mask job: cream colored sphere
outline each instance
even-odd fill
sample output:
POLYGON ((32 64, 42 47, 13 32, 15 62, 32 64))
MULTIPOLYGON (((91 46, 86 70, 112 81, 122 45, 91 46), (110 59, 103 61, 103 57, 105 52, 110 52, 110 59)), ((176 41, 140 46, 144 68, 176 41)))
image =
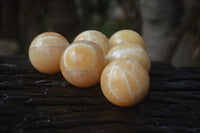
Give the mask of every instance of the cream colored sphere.
POLYGON ((143 39, 141 35, 134 31, 133 30, 125 29, 126 30, 121 30, 116 32, 111 36, 109 42, 110 40, 110 43, 111 47, 112 47, 121 43, 122 42, 136 43, 140 45, 144 48, 145 48, 145 44, 143 39))
POLYGON ((118 59, 120 60, 115 60, 108 64, 105 68, 102 73, 101 80, 101 88, 104 95, 110 102, 118 106, 126 107, 135 105, 136 104, 142 100, 147 94, 149 89, 149 76, 146 70, 136 61, 132 59, 118 59))
POLYGON ((121 42, 119 45, 115 45, 115 46, 111 48, 107 55, 107 59, 109 63, 110 62, 117 59, 122 59, 131 58, 136 60, 149 72, 150 70, 151 62, 148 54, 144 48, 138 44, 125 42, 121 42))
POLYGON ((80 87, 88 87, 92 86, 96 84, 100 81, 101 74, 106 64, 105 56, 104 55, 102 50, 100 46, 90 41, 81 40, 83 41, 78 41, 74 42, 68 47, 65 50, 62 56, 60 64, 61 68, 61 71, 64 77, 67 81, 75 86, 80 87))
POLYGON ((53 32, 46 32, 44 33, 43 33, 34 38, 34 39, 31 43, 30 47, 29 48, 29 58, 31 62, 32 65, 39 71, 46 74, 54 74, 60 71, 60 59, 65 49, 69 44, 67 40, 61 35, 57 33, 53 32))
POLYGON ((82 40, 86 40, 91 41, 99 45, 102 49, 105 55, 106 55, 110 48, 110 46, 109 39, 102 33, 98 31, 94 30, 89 30, 85 31, 79 34, 74 40, 75 41, 82 40))

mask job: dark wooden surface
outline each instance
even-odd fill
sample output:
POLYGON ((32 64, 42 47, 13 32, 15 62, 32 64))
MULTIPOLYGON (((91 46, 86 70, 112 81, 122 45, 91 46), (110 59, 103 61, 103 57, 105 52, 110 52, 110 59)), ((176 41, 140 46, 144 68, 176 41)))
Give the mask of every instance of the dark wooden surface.
POLYGON ((118 107, 113 105, 106 100, 101 91, 99 84, 90 88, 80 88, 72 86, 66 81, 64 79, 60 73, 55 75, 47 75, 37 72, 31 65, 27 57, 21 56, 0 56, 0 133, 9 132, 22 132, 26 133, 31 132, 54 132, 58 133, 63 132, 100 132, 102 133, 107 132, 111 133, 120 132, 146 133, 150 132, 157 133, 174 133, 178 132, 185 133, 196 133, 200 132, 200 68, 186 68, 174 69, 171 65, 157 62, 153 62, 150 74, 151 81, 150 86, 150 90, 146 98, 141 102, 135 106, 127 108, 118 107))

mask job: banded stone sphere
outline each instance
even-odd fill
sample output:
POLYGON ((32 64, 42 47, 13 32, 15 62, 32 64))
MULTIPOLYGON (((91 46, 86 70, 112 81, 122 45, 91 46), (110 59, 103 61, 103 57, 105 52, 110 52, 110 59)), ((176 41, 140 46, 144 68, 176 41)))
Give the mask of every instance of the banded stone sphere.
POLYGON ((111 36, 109 40, 110 42, 111 47, 112 47, 121 43, 122 42, 126 42, 139 44, 140 45, 144 48, 145 48, 145 44, 143 39, 141 35, 134 31, 133 30, 125 29, 126 30, 121 30, 116 32, 111 36))
POLYGON ((42 73, 47 74, 54 74, 59 72, 60 70, 60 59, 65 49, 69 44, 65 37, 57 33, 53 32, 46 32, 44 33, 43 33, 34 38, 29 48, 29 58, 31 63, 34 67, 36 69, 42 73))
POLYGON ((106 64, 106 62, 104 54, 100 46, 90 41, 87 41, 83 40, 81 41, 77 41, 73 42, 70 46, 66 48, 62 56, 60 64, 61 67, 61 71, 65 79, 70 83, 75 86, 80 87, 88 87, 92 86, 96 84, 100 81, 101 74, 106 64))
POLYGON ((102 33, 98 31, 94 30, 89 30, 85 31, 79 34, 74 40, 75 41, 82 40, 86 40, 91 41, 95 43, 101 47, 105 55, 106 55, 110 48, 110 46, 109 39, 102 33))
POLYGON ((101 80, 101 88, 104 95, 110 102, 118 106, 125 107, 132 106, 138 103, 147 95, 149 88, 149 76, 146 70, 136 61, 132 59, 118 59, 120 60, 115 60, 109 63, 105 68, 102 73, 101 80))
POLYGON ((121 42, 119 45, 115 45, 115 46, 111 48, 107 55, 107 59, 109 63, 110 62, 117 59, 124 59, 129 58, 137 60, 149 73, 150 70, 151 62, 148 54, 144 48, 140 45, 138 44, 125 42, 121 42))

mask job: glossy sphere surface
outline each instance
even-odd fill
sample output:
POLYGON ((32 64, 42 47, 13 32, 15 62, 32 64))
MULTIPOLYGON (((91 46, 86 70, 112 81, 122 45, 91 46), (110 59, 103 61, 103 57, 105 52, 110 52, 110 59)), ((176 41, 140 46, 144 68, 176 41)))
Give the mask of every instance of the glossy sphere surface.
POLYGON ((115 60, 108 64, 105 68, 102 74, 101 79, 101 88, 104 95, 110 102, 114 104, 119 106, 126 107, 134 105, 141 101, 146 95, 149 89, 149 76, 147 72, 138 62, 133 60, 134 59, 118 59, 120 60, 115 60))
POLYGON ((137 44, 131 43, 123 42, 111 48, 107 55, 107 59, 110 63, 113 60, 120 59, 131 58, 137 60, 149 73, 150 69, 151 62, 149 57, 148 54, 144 48, 143 50, 143 47, 137 44))
POLYGON ((29 49, 29 58, 33 66, 39 71, 46 74, 54 74, 60 71, 60 59, 64 50, 69 44, 67 40, 61 35, 57 33, 53 32, 46 32, 39 35, 32 41, 30 46, 29 49))
POLYGON ((136 32, 132 30, 121 30, 117 32, 112 35, 110 39, 110 43, 111 47, 112 47, 119 44, 119 43, 123 42, 136 43, 140 45, 144 48, 145 48, 145 44, 143 38, 136 32))
POLYGON ((110 46, 108 38, 102 33, 98 31, 94 30, 89 30, 85 31, 79 34, 74 40, 74 41, 81 40, 86 40, 91 41, 99 45, 102 49, 105 55, 106 55, 110 48, 110 46))
POLYGON ((100 46, 92 42, 88 41, 75 41, 77 42, 73 42, 70 46, 66 48, 61 59, 61 71, 66 80, 70 83, 78 87, 89 87, 94 85, 100 81, 100 77, 103 70, 106 64, 106 61, 102 50, 100 46))

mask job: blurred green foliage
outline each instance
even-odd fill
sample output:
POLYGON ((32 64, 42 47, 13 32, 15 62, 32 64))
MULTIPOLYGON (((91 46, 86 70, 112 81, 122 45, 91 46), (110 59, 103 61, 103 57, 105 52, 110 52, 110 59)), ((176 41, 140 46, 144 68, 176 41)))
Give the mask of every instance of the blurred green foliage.
MULTIPOLYGON (((78 6, 76 10, 77 12, 77 17, 82 24, 83 22, 83 26, 88 28, 85 29, 92 29, 97 30, 103 33, 108 37, 109 37, 115 32, 118 30, 123 29, 127 29, 131 28, 135 26, 132 22, 130 27, 130 19, 124 16, 124 19, 113 18, 113 17, 109 15, 114 13, 116 12, 112 9, 114 8, 118 6, 120 7, 124 5, 118 5, 122 3, 119 3, 117 0, 96 0, 96 2, 92 2, 92 0, 88 0, 91 2, 86 3, 88 4, 82 3, 78 6), (114 4, 114 7, 113 6, 114 4)), ((122 2, 126 5, 126 1, 122 2)), ((138 27, 137 29, 139 29, 138 27)))

